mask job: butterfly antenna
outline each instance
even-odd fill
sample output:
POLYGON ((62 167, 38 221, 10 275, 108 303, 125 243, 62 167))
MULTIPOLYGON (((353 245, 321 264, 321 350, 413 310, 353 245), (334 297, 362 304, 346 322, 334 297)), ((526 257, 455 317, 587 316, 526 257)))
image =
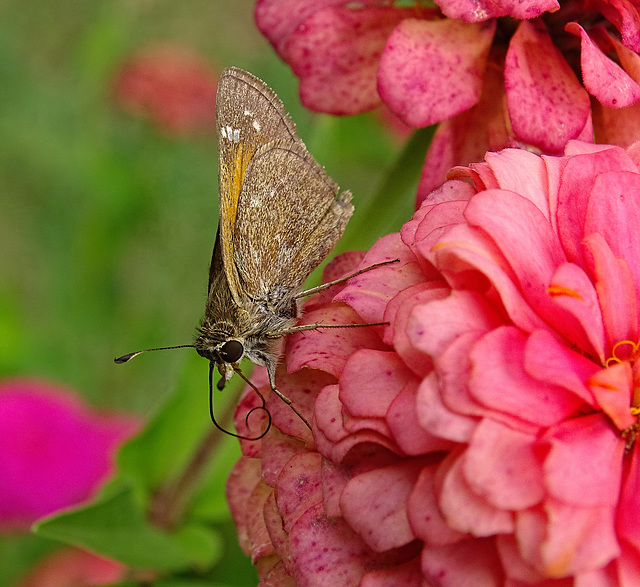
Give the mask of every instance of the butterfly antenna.
POLYGON ((250 441, 256 441, 262 438, 267 434, 271 427, 272 419, 270 412, 266 407, 266 401, 264 397, 255 386, 255 385, 246 378, 238 368, 234 369, 237 374, 251 387, 260 398, 262 402, 262 406, 257 406, 251 409, 247 414, 245 420, 245 424, 249 427, 248 421, 251 413, 257 410, 262 410, 267 413, 268 420, 266 428, 261 434, 255 437, 247 437, 224 429, 215 419, 213 403, 213 379, 214 363, 212 362, 209 369, 209 406, 210 416, 213 423, 219 430, 228 435, 240 439, 250 441))
POLYGON ((162 347, 138 351, 131 353, 126 354, 122 356, 115 358, 114 361, 117 364, 122 364, 127 362, 136 356, 143 353, 162 350, 169 350, 181 348, 194 348, 195 345, 191 344, 184 344, 186 345, 181 345, 166 347, 162 347))

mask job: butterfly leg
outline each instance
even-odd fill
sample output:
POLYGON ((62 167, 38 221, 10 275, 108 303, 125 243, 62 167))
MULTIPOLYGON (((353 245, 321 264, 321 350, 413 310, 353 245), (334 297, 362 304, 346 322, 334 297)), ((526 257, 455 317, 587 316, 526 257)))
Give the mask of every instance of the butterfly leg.
POLYGON ((292 400, 287 397, 278 390, 275 384, 275 363, 269 362, 267 365, 267 370, 272 391, 286 404, 292 409, 292 410, 302 421, 311 431, 312 429, 309 423, 306 419, 296 408, 293 404, 292 400))
POLYGON ((399 262, 401 259, 394 259, 392 260, 380 262, 359 270, 346 276, 341 278, 298 293, 295 297, 295 299, 306 297, 329 288, 333 286, 347 281, 353 277, 369 271, 378 267, 399 262))

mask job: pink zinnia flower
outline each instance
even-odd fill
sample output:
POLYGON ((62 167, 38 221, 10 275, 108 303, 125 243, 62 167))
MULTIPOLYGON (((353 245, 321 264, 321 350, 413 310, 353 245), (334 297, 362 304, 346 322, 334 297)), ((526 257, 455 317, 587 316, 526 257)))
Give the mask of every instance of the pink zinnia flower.
POLYGON ((131 113, 148 119, 168 134, 189 135, 215 132, 215 102, 218 76, 205 58, 194 51, 183 47, 167 45, 158 45, 146 48, 127 59, 120 67, 113 81, 115 98, 122 108, 131 113))
POLYGON ((91 410, 69 391, 39 381, 26 379, 0 381, 0 530, 25 529, 38 518, 89 499, 112 471, 114 455, 118 447, 138 429, 138 422, 127 415, 100 415, 91 410))
POLYGON ((595 140, 627 146, 640 136, 640 18, 636 2, 601 2, 544 0, 517 2, 503 0, 481 3, 456 0, 437 0, 439 9, 395 6, 393 0, 364 0, 356 3, 345 0, 257 0, 255 12, 257 25, 300 79, 300 99, 310 109, 337 114, 355 114, 385 103, 393 113, 410 126, 421 127, 441 122, 425 164, 417 203, 442 182, 449 167, 478 160, 486 151, 521 145, 538 152, 560 155, 569 139, 595 140))
MULTIPOLYGON (((363 266, 398 257, 399 261, 353 278, 345 288, 309 300, 302 322, 342 323, 390 322, 386 327, 310 331, 291 336, 278 375, 279 387, 313 423, 313 435, 277 397, 267 400, 275 427, 260 442, 243 443, 244 454, 228 481, 228 497, 244 550, 253 557, 265 585, 593 585, 632 586, 640 584, 640 336, 640 143, 628 149, 569 142, 564 156, 541 156, 513 148, 487 155, 484 163, 453 170, 445 184, 430 196, 400 232, 381 239, 358 265, 363 266)), ((327 279, 349 272, 360 259, 354 253, 333 264, 327 279)), ((237 426, 245 432, 244 416, 257 402, 249 392, 238 407, 237 426)))

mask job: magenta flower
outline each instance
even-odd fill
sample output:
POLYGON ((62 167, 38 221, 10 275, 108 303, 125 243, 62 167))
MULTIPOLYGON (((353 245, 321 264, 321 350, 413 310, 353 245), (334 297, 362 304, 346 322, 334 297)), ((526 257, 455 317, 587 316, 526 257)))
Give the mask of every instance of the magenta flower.
POLYGON ((69 391, 38 381, 26 379, 13 379, 0 382, 0 499, 0 530, 27 529, 36 519, 60 509, 77 504, 91 497, 112 471, 112 460, 117 447, 137 430, 139 424, 132 417, 121 415, 99 415, 93 412, 69 391))
POLYGON ((187 48, 168 45, 156 45, 148 47, 132 56, 122 64, 115 76, 113 84, 116 101, 127 112, 147 119, 156 125, 163 131, 171 135, 191 135, 215 132, 215 102, 217 87, 217 75, 204 57, 187 48))
POLYGON ((522 145, 537 152, 560 154, 571 139, 593 140, 627 146, 640 136, 640 18, 636 2, 601 2, 544 0, 477 2, 438 0, 439 9, 393 6, 393 0, 364 0, 356 3, 343 0, 257 0, 255 14, 258 27, 300 79, 300 98, 309 109, 337 114, 355 114, 371 109, 383 102, 405 123, 416 128, 441 122, 425 164, 417 203, 442 182, 451 166, 479 160, 486 151, 522 145))
MULTIPOLYGON (((279 399, 269 396, 268 405, 276 427, 259 442, 243 444, 244 453, 228 481, 228 497, 244 550, 251 555, 265 585, 591 585, 628 586, 640 584, 640 368, 640 171, 640 143, 628 149, 570 141, 564 156, 541 156, 513 148, 487 155, 484 163, 453 170, 445 184, 430 196, 400 232, 381 239, 362 260, 354 254, 339 259, 326 278, 391 258, 401 261, 353 278, 345 288, 308 300, 304 323, 390 322, 388 327, 301 332, 289 339, 279 374, 280 388, 313 423, 313 436, 279 399)), ((243 432, 245 412, 258 402, 248 393, 238 408, 237 425, 243 432)))

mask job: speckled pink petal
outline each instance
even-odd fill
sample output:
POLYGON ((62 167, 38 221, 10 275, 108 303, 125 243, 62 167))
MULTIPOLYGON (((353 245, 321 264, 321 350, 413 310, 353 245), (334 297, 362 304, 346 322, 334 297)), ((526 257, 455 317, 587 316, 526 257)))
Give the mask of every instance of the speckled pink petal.
POLYGON ((300 96, 303 104, 312 110, 334 114, 349 115, 365 112, 377 106, 380 101, 376 87, 376 76, 379 60, 387 39, 397 24, 405 18, 414 14, 412 10, 392 7, 370 7, 355 11, 348 7, 335 6, 316 11, 295 29, 281 48, 281 53, 300 79, 300 96))
POLYGON ((352 416, 366 418, 384 418, 391 403, 410 378, 410 373, 395 353, 366 349, 362 349, 350 357, 343 371, 340 386, 340 398, 343 404, 352 416))
POLYGON ((494 2, 475 2, 468 0, 438 0, 438 4, 447 17, 461 19, 467 22, 481 22, 493 18, 509 16, 519 20, 527 20, 535 18, 546 12, 554 12, 560 8, 559 3, 555 0, 528 0, 524 1, 512 0, 502 0, 494 2))
POLYGON ((407 544, 415 540, 407 516, 407 500, 416 482, 421 469, 425 462, 420 459, 410 459, 398 464, 361 474, 351 479, 343 490, 340 501, 344 518, 350 525, 374 551, 381 552, 407 544))
POLYGON ((446 522, 438 506, 438 498, 435 491, 435 478, 437 466, 431 465, 423 467, 407 502, 407 512, 410 525, 416 537, 424 541, 427 545, 434 546, 450 544, 460 541, 464 538, 465 534, 452 529, 446 522))
POLYGON ((386 419, 393 438, 403 452, 407 455, 414 456, 452 449, 453 443, 433 434, 430 429, 420 425, 417 412, 417 381, 411 381, 401 391, 393 401, 388 411, 386 419))
POLYGON ((297 27, 314 13, 327 7, 345 4, 343 0, 257 0, 254 9, 254 15, 258 29, 273 45, 282 57, 282 46, 297 27))
POLYGON ((248 531, 249 540, 251 545, 251 556, 253 565, 259 558, 273 555, 275 551, 265 524, 263 512, 264 505, 266 500, 273 491, 273 489, 262 482, 259 482, 254 489, 243 506, 246 510, 246 520, 248 531))
POLYGON ((484 69, 495 30, 495 21, 481 24, 473 24, 447 19, 430 21, 408 18, 401 22, 389 37, 380 61, 378 76, 378 93, 390 110, 409 126, 422 127, 439 122, 466 110, 478 102, 481 92, 484 69))
POLYGON ((399 261, 373 269, 350 279, 342 291, 335 297, 335 301, 343 302, 354 308, 365 324, 384 321, 384 314, 387 303, 401 290, 423 281, 424 277, 414 256, 407 246, 403 244, 398 234, 394 233, 382 238, 373 246, 360 264, 360 269, 368 267, 377 263, 399 259, 399 261))
MULTIPOLYGON (((304 367, 321 370, 332 375, 337 378, 340 374, 348 357, 360 348, 386 349, 374 328, 364 327, 358 328, 339 328, 310 330, 293 334, 289 338, 286 359, 288 372, 292 373, 304 367)), ((354 310, 345 305, 340 304, 326 307, 304 314, 298 321, 299 325, 318 323, 347 325, 352 324, 361 324, 362 322, 354 310)))
POLYGON ((463 471, 467 482, 474 492, 486 499, 496 507, 512 510, 526 509, 540 502, 544 498, 543 471, 535 450, 536 434, 528 434, 514 430, 498 422, 485 418, 476 427, 469 445, 462 460, 463 471))
POLYGON ((458 587, 465 586, 500 587, 505 585, 505 579, 500 560, 496 551, 494 539, 487 539, 475 538, 471 540, 462 541, 454 544, 437 547, 425 546, 422 552, 422 566, 423 572, 426 577, 437 581, 438 587, 458 587))
POLYGON ((262 440, 261 452, 262 472, 262 477, 265 483, 271 487, 275 487, 279 475, 282 469, 289 459, 299 452, 304 451, 306 444, 302 439, 283 434, 278 428, 273 427, 269 432, 262 440))
POLYGON ((238 536, 240 547, 248 557, 251 553, 251 545, 247 520, 247 510, 246 505, 250 496, 260 481, 261 477, 261 464, 259 459, 242 457, 235 464, 228 478, 226 486, 226 498, 233 518, 238 531, 238 536))
POLYGON ((505 63, 505 84, 509 114, 514 133, 519 140, 539 148, 546 153, 561 154, 568 140, 579 137, 589 119, 590 107, 589 97, 560 51, 555 46, 546 30, 539 24, 523 20, 511 39, 505 63))
POLYGON ((607 57, 590 38, 587 32, 577 23, 570 23, 565 26, 565 30, 581 38, 581 65, 583 81, 587 90, 606 106, 613 107, 626 107, 637 101, 640 97, 640 85, 635 81, 616 63, 607 57))
POLYGON ((299 585, 338 585, 346 587, 357 587, 361 577, 373 556, 371 551, 343 519, 329 519, 324 514, 320 503, 303 514, 290 531, 290 549, 296 579, 299 585))
POLYGON ((551 450, 544 463, 545 475, 545 484, 552 495, 566 503, 585 507, 605 505, 612 506, 618 501, 622 471, 622 457, 624 453, 625 442, 600 413, 569 420, 550 429, 545 440, 551 450), (566 471, 571 471, 571 475, 567 475, 566 471))
POLYGON ((282 518, 278 509, 275 497, 275 492, 271 492, 265 501, 263 509, 263 514, 266 527, 272 544, 277 555, 283 563, 284 568, 287 572, 291 573, 289 550, 288 534, 284 531, 282 518))
POLYGON ((468 483, 463 470, 463 457, 456 458, 455 453, 450 453, 448 461, 439 469, 436 481, 437 493, 439 497, 438 504, 447 523, 454 529, 460 532, 468 532, 477 537, 488 536, 496 534, 513 532, 514 528, 513 512, 494 506, 481 496, 475 493, 468 483))
POLYGON ((606 18, 606 20, 614 24, 620 33, 622 41, 626 47, 635 52, 640 52, 640 16, 637 5, 631 0, 616 0, 609 2, 598 2, 597 8, 606 18))
POLYGON ((289 532, 293 526, 306 511, 322 501, 321 474, 321 468, 322 456, 315 452, 301 452, 293 456, 283 468, 278 480, 275 492, 276 500, 285 531, 289 532))

